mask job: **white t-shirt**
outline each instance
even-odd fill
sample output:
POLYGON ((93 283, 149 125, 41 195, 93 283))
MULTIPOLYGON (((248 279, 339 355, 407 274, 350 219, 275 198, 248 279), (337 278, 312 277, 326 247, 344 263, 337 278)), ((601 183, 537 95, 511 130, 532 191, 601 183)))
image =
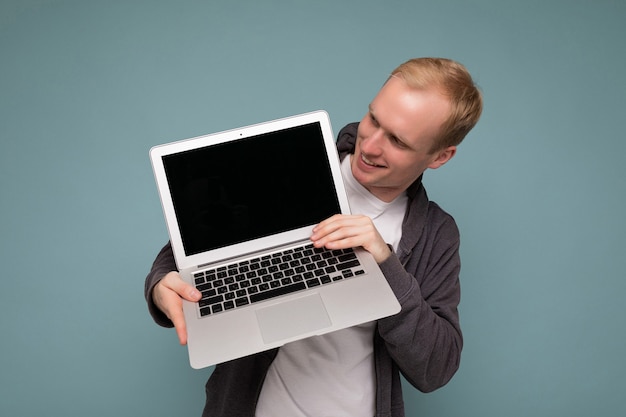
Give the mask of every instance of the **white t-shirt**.
MULTIPOLYGON (((309 338, 287 344, 279 349, 277 356, 268 371, 256 409, 256 417, 353 417, 374 416, 376 391, 373 352, 373 334, 376 322, 371 322, 323 335, 309 338)), ((381 202, 353 178, 350 166, 350 157, 346 157, 341 166, 352 212, 369 216, 386 242, 391 243, 395 250, 401 237, 401 228, 408 198, 403 194, 390 203, 381 202)))

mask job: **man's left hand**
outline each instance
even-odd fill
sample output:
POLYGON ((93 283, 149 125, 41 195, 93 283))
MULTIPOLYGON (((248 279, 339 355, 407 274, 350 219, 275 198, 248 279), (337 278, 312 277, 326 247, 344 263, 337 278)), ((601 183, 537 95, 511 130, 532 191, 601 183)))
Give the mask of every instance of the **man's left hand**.
POLYGON ((337 214, 323 221, 314 227, 311 239, 315 247, 325 247, 328 249, 341 249, 361 246, 366 250, 372 254, 377 263, 382 263, 391 255, 391 251, 369 217, 362 215, 347 215, 337 214))

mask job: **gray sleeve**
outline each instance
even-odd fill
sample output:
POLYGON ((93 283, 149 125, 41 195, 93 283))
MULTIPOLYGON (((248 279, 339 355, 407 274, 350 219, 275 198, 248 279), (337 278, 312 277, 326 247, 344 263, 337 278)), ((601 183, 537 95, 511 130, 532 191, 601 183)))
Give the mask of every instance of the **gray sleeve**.
POLYGON ((459 278, 460 266, 458 229, 452 217, 442 212, 437 212, 435 218, 429 216, 429 220, 416 247, 403 264, 395 254, 380 265, 401 305, 401 311, 395 315, 378 321, 378 330, 389 353, 407 380, 422 392, 430 392, 446 384, 458 370, 463 342, 458 313, 458 305, 460 301, 460 289, 459 278))

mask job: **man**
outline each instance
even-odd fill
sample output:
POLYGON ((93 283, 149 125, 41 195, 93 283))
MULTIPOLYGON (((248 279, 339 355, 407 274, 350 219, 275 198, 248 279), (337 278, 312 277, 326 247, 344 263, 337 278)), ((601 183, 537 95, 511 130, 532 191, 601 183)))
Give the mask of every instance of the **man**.
MULTIPOLYGON (((360 123, 349 124, 340 131, 337 143, 353 215, 336 215, 323 221, 312 230, 311 239, 315 246, 333 249, 362 246, 374 256, 402 307, 400 313, 371 323, 288 344, 280 348, 217 365, 206 386, 207 401, 203 416, 263 417, 272 416, 404 416, 400 373, 420 391, 429 392, 446 384, 458 369, 463 344, 457 308, 460 298, 459 273, 459 233, 453 218, 428 199, 422 183, 423 171, 441 167, 455 155, 459 144, 477 122, 482 110, 482 98, 466 68, 452 60, 433 58, 407 60, 395 70, 370 104, 368 112, 360 123)), ((146 280, 145 295, 155 321, 164 326, 174 326, 181 344, 187 343, 181 300, 198 301, 200 293, 178 277, 170 245, 166 245, 159 254, 146 280)))

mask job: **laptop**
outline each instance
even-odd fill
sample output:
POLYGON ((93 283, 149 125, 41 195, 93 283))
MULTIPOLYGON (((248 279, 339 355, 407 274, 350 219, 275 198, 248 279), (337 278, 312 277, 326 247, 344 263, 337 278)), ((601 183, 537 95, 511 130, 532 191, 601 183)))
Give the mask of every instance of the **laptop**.
POLYGON ((150 157, 176 263, 183 280, 196 286, 204 295, 200 303, 184 302, 183 308, 187 326, 189 362, 192 367, 198 369, 281 346, 287 343, 376 320, 400 312, 400 306, 373 257, 362 248, 334 251, 313 248, 310 239, 313 227, 321 221, 337 213, 350 214, 350 209, 340 170, 340 164, 328 114, 321 110, 157 146, 150 150, 150 157))

